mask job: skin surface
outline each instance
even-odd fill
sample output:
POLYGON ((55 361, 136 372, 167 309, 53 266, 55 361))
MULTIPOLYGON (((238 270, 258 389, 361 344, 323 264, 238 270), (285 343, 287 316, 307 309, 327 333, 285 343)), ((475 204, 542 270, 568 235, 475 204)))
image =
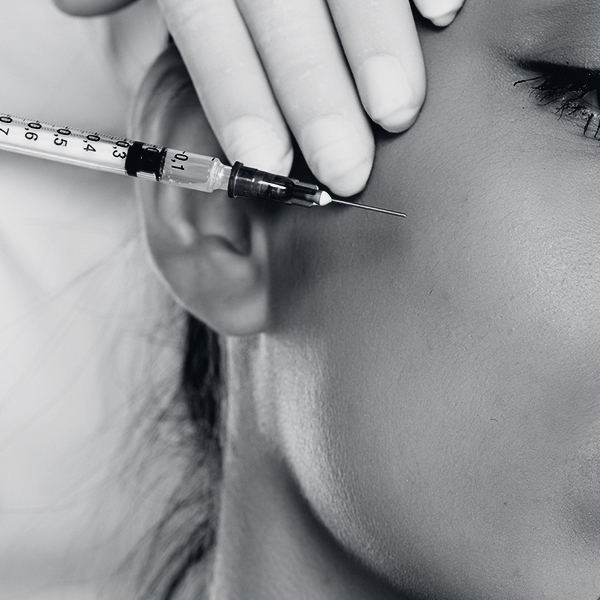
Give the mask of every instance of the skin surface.
MULTIPOLYGON (((408 212, 407 221, 340 208, 300 209, 244 204, 254 241, 266 249, 254 259, 264 266, 269 319, 252 336, 226 338, 229 381, 228 441, 215 587, 215 598, 429 598, 453 600, 594 600, 600 595, 599 434, 600 267, 598 142, 582 136, 581 117, 557 118, 552 106, 540 106, 527 84, 512 85, 534 75, 519 66, 518 60, 544 60, 600 68, 600 8, 596 2, 545 0, 483 0, 467 3, 452 29, 421 32, 428 73, 429 96, 418 122, 400 137, 379 133, 375 166, 361 201, 408 212)), ((207 319, 212 313, 183 293, 165 244, 145 207, 151 251, 167 282, 192 311, 207 319)), ((181 142, 193 142, 192 117, 180 112, 181 142)), ((190 263, 180 269, 193 278, 190 263)))

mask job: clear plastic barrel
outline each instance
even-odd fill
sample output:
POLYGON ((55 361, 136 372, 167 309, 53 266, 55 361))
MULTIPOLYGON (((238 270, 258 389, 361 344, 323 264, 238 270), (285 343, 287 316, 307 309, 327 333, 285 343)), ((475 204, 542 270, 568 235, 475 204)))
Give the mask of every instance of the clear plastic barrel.
POLYGON ((93 132, 89 132, 67 127, 60 127, 35 120, 31 120, 0 113, 0 149, 88 168, 121 174, 155 179, 164 182, 205 192, 211 192, 216 189, 227 189, 231 168, 224 165, 216 158, 196 154, 184 151, 162 148, 123 138, 117 138, 93 132), (145 153, 147 158, 150 154, 154 158, 157 152, 166 155, 162 166, 152 160, 151 170, 142 160, 127 161, 130 153, 138 159, 145 153))
POLYGON ((0 148, 10 151, 89 168, 122 174, 126 174, 125 165, 128 149, 133 142, 129 140, 96 133, 78 130, 68 127, 61 127, 0 113, 0 148))
POLYGON ((161 181, 204 192, 211 192, 217 189, 227 189, 231 167, 223 165, 219 159, 192 153, 185 151, 180 151, 167 148, 161 181))

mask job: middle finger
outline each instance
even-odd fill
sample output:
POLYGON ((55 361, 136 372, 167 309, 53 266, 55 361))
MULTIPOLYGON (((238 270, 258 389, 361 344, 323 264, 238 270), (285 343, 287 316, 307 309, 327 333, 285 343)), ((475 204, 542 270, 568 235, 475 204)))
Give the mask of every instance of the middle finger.
POLYGON ((325 0, 304 0, 298 3, 287 0, 236 0, 257 48, 282 111, 311 169, 319 180, 329 186, 334 193, 345 196, 356 193, 363 188, 370 173, 374 152, 373 136, 359 99, 332 21, 325 0))

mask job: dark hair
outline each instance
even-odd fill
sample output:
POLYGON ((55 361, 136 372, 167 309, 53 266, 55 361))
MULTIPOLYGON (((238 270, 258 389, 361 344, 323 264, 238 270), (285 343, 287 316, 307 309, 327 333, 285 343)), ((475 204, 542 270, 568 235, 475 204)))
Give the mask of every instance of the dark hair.
POLYGON ((178 444, 182 446, 186 462, 180 481, 172 493, 166 512, 160 519, 149 536, 149 548, 140 574, 139 599, 172 600, 177 598, 182 590, 191 587, 193 598, 202 598, 210 582, 213 550, 215 546, 222 465, 222 446, 221 407, 222 379, 219 338, 216 333, 187 312, 181 372, 179 376, 179 387, 168 410, 170 415, 177 415, 175 424, 178 429, 178 444))

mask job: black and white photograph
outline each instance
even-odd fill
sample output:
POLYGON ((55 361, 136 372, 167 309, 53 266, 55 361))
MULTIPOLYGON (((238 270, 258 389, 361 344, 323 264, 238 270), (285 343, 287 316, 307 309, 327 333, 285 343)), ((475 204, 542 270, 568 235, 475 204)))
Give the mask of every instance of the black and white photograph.
POLYGON ((2 0, 0 21, 0 600, 600 600, 600 3, 595 0, 2 0))

